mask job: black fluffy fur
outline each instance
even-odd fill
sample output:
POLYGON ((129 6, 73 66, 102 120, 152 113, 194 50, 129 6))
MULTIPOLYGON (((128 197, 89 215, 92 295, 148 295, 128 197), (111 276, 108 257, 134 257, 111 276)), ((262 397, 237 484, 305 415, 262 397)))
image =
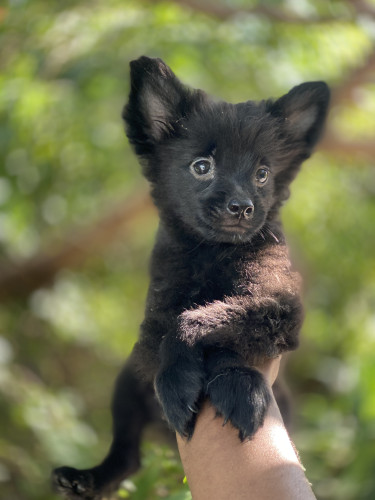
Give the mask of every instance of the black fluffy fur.
POLYGON ((238 429, 240 440, 251 438, 263 422, 270 400, 269 390, 261 374, 254 367, 259 361, 296 348, 303 315, 300 297, 300 280, 298 274, 292 271, 278 211, 289 195, 289 186, 304 160, 309 157, 322 132, 329 102, 329 90, 324 82, 303 83, 279 99, 235 104, 214 101, 202 91, 187 89, 161 60, 142 57, 131 63, 131 92, 123 113, 127 135, 141 161, 144 175, 150 181, 152 197, 160 213, 160 224, 151 260, 151 280, 140 338, 117 383, 113 403, 114 437, 110 452, 103 462, 93 469, 81 470, 65 467, 54 470, 54 485, 61 493, 71 499, 97 499, 139 467, 139 445, 143 426, 161 416, 154 396, 154 387, 163 413, 171 428, 184 436, 192 437, 197 413, 203 400, 208 397, 220 415, 238 429))

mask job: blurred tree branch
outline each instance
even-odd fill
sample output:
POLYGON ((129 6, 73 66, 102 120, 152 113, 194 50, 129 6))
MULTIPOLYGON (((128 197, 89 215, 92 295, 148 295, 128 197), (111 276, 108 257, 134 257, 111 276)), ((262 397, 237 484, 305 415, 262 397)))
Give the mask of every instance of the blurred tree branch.
POLYGON ((48 250, 42 250, 32 257, 17 264, 12 264, 8 262, 0 268, 0 302, 16 297, 25 297, 38 288, 50 285, 59 271, 64 268, 73 268, 82 265, 90 256, 99 254, 121 235, 126 235, 144 213, 149 213, 152 205, 148 194, 142 192, 133 196, 87 229, 76 231, 72 237, 72 231, 68 231, 66 237, 48 250))
POLYGON ((375 7, 374 5, 369 3, 365 0, 351 0, 352 5, 359 14, 366 15, 375 18, 375 7))
POLYGON ((373 163, 375 156, 375 137, 364 140, 348 140, 336 134, 330 127, 326 132, 317 150, 324 152, 340 157, 354 157, 360 159, 369 161, 373 163))
MULTIPOLYGON (((345 16, 332 15, 326 16, 319 16, 303 17, 291 11, 265 5, 259 4, 253 7, 248 8, 240 7, 233 7, 223 3, 211 0, 172 0, 177 4, 214 17, 220 20, 228 20, 236 16, 251 15, 260 15, 268 18, 273 21, 288 23, 305 24, 331 22, 346 19, 351 15, 345 16)), ((161 0, 153 0, 153 2, 158 2, 161 0)))
POLYGON ((354 90, 367 83, 375 83, 375 46, 372 50, 364 61, 362 65, 351 69, 345 79, 339 84, 334 87, 332 97, 331 105, 335 106, 343 104, 347 101, 351 101, 355 100, 354 90))
MULTIPOLYGON (((331 109, 338 108, 347 104, 352 103, 356 104, 357 99, 356 90, 369 83, 375 83, 375 46, 364 60, 362 64, 351 69, 343 81, 332 88, 331 109)), ((319 146, 320 150, 340 156, 354 156, 365 159, 373 162, 375 155, 375 136, 366 140, 349 140, 337 134, 333 128, 332 124, 328 123, 327 131, 322 141, 319 146)))
MULTIPOLYGON (((237 16, 247 15, 258 15, 266 17, 272 21, 294 24, 302 24, 323 23, 355 19, 358 14, 375 18, 375 6, 369 3, 365 0, 353 0, 343 1, 342 5, 347 8, 347 12, 342 14, 333 14, 322 16, 316 15, 302 16, 290 10, 282 9, 265 5, 260 3, 257 5, 249 8, 239 7, 233 7, 223 3, 212 0, 173 0, 174 3, 211 16, 224 21, 237 16)), ((152 0, 155 3, 163 0, 152 0)))

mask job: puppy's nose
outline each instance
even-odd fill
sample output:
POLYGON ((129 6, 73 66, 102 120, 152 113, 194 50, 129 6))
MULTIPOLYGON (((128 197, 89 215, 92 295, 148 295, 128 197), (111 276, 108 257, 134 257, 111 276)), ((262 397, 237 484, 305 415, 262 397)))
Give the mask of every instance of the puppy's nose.
POLYGON ((238 217, 242 216, 246 219, 250 219, 253 215, 254 211, 254 205, 250 199, 246 199, 242 200, 232 199, 228 204, 227 211, 232 215, 238 217))

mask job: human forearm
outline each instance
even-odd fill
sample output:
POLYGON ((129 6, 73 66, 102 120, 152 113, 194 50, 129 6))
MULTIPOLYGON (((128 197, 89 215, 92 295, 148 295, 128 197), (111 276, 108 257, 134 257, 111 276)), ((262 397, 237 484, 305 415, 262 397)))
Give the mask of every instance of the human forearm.
POLYGON ((231 499, 246 500, 314 500, 315 497, 306 479, 304 472, 284 426, 276 401, 272 399, 264 424, 250 441, 241 442, 238 438, 238 431, 229 424, 223 426, 222 418, 215 418, 215 410, 207 402, 198 417, 193 438, 188 442, 177 436, 180 454, 191 491, 194 500, 226 500, 231 499))

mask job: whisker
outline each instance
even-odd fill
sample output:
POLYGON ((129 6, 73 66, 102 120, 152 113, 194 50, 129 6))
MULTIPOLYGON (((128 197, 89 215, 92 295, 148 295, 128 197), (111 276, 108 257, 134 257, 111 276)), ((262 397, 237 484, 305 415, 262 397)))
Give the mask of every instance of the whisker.
POLYGON ((277 243, 279 243, 280 242, 278 238, 276 236, 270 229, 267 225, 266 228, 266 229, 268 233, 272 236, 277 243))

